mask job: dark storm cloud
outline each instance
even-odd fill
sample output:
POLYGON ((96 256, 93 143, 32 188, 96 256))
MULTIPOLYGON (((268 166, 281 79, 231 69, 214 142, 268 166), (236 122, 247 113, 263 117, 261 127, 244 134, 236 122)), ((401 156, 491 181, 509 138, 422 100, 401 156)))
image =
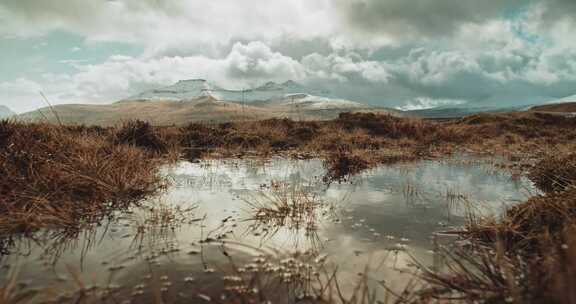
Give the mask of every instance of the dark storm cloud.
POLYGON ((549 0, 541 2, 545 5, 545 10, 543 14, 543 19, 548 23, 552 23, 566 19, 571 19, 572 21, 576 21, 576 0, 549 0))
POLYGON ((515 0, 411 0, 336 0, 337 7, 347 23, 354 29, 373 34, 385 34, 400 38, 412 38, 408 36, 422 36, 429 37, 451 35, 460 25, 468 23, 482 23, 488 20, 503 17, 509 10, 517 8, 522 3, 527 1, 515 0))
POLYGON ((280 81, 291 79, 330 90, 339 97, 389 106, 459 104, 462 100, 477 104, 488 102, 520 103, 532 96, 562 97, 576 93, 576 45, 571 38, 576 12, 576 0, 244 0, 195 1, 190 0, 0 0, 0 35, 34 37, 53 32, 71 32, 87 39, 86 46, 103 41, 119 41, 142 47, 142 54, 122 59, 122 52, 111 53, 108 60, 91 64, 77 64, 73 73, 34 80, 24 78, 0 83, 0 97, 7 95, 18 102, 37 99, 36 95, 26 95, 41 88, 58 96, 64 96, 62 92, 74 92, 76 99, 91 101, 109 101, 143 89, 141 84, 152 87, 169 84, 182 78, 206 78, 224 87, 247 87, 271 80, 280 81))

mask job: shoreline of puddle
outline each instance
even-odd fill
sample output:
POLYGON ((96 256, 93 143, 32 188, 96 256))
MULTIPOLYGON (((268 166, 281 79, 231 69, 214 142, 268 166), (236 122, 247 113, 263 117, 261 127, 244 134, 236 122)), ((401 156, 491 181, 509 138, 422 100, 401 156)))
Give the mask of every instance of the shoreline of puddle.
POLYGON ((192 299, 205 302, 224 301, 232 297, 266 297, 276 301, 290 303, 299 298, 313 296, 327 283, 337 267, 339 288, 351 294, 360 278, 369 276, 370 286, 384 285, 399 293, 417 270, 418 264, 437 268, 436 249, 443 244, 454 244, 455 238, 434 233, 463 225, 468 211, 497 216, 506 207, 538 193, 528 179, 497 168, 491 159, 455 157, 376 167, 342 182, 325 183, 322 178, 326 171, 321 160, 295 160, 275 158, 268 161, 252 160, 211 160, 194 163, 182 162, 162 169, 169 182, 168 188, 160 194, 89 229, 70 234, 59 231, 46 231, 35 234, 36 239, 17 239, 12 254, 2 257, 0 283, 4 284, 17 272, 16 284, 22 291, 36 293, 35 302, 42 302, 49 293, 54 303, 73 302, 80 296, 122 303, 186 302, 192 299), (279 287, 287 294, 274 294, 279 287))

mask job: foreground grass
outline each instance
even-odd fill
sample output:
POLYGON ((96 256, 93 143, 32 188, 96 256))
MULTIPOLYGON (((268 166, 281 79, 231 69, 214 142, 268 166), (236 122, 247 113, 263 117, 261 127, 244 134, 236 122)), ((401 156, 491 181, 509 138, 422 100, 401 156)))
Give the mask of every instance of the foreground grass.
POLYGON ((553 154, 537 163, 530 171, 530 177, 543 193, 510 208, 501 219, 478 219, 470 223, 465 234, 471 242, 471 248, 444 252, 445 258, 449 260, 448 271, 440 273, 425 270, 422 278, 429 286, 419 293, 418 302, 425 302, 436 300, 456 300, 467 303, 576 303, 576 292, 574 288, 576 281, 576 167, 574 161, 576 154, 557 155, 553 154))
POLYGON ((0 233, 25 232, 45 227, 76 227, 84 223, 95 221, 109 210, 123 207, 157 190, 161 185, 160 177, 156 174, 159 162, 157 154, 134 145, 117 142, 108 132, 97 128, 90 129, 79 127, 64 127, 40 124, 26 125, 3 121, 0 126, 0 233))
MULTIPOLYGON (((209 157, 240 157, 250 155, 265 157, 279 154, 302 158, 317 157, 324 158, 328 173, 326 181, 338 180, 377 165, 439 156, 457 151, 467 151, 496 154, 506 154, 517 159, 542 158, 552 152, 559 154, 576 148, 576 119, 538 113, 480 114, 449 122, 434 122, 425 120, 361 113, 352 114, 344 113, 337 120, 316 122, 297 122, 285 119, 215 124, 191 124, 185 127, 154 127, 142 121, 128 122, 121 126, 109 128, 42 124, 28 124, 6 121, 0 122, 0 232, 26 231, 41 227, 72 226, 98 215, 111 208, 116 208, 137 200, 157 190, 162 185, 156 171, 162 162, 184 158, 190 160, 209 157)), ((536 182, 557 189, 567 182, 562 180, 550 181, 554 173, 541 172, 542 180, 536 182)))
POLYGON ((459 302, 574 303, 576 298, 571 287, 576 281, 576 227, 575 156, 567 153, 576 147, 576 119, 539 113, 511 113, 507 114, 480 114, 449 122, 438 122, 369 114, 343 114, 336 120, 320 122, 296 122, 285 119, 217 124, 191 124, 185 127, 154 127, 144 122, 130 122, 114 128, 28 124, 6 121, 0 122, 0 235, 52 227, 79 229, 85 223, 95 222, 109 211, 127 206, 159 190, 163 183, 157 172, 162 163, 182 158, 193 160, 200 158, 285 155, 295 157, 320 157, 326 160, 327 182, 340 179, 376 165, 434 157, 459 151, 509 155, 512 159, 530 162, 540 160, 530 171, 530 177, 544 193, 510 209, 502 220, 479 219, 470 225, 465 234, 472 242, 472 248, 461 251, 447 251, 448 271, 440 273, 424 270, 420 278, 425 287, 397 298, 399 302, 455 301, 459 302))

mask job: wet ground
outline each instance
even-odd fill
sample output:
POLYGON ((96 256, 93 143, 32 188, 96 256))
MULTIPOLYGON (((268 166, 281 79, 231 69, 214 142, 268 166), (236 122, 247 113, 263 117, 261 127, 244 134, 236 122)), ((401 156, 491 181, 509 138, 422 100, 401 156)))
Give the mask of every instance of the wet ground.
POLYGON ((0 262, 0 283, 5 286, 13 278, 16 288, 31 295, 36 293, 35 301, 119 303, 224 302, 242 298, 256 301, 292 302, 317 296, 350 297, 362 279, 369 285, 385 285, 393 292, 401 291, 412 277, 418 263, 428 267, 440 267, 435 251, 440 244, 455 242, 454 237, 439 235, 435 233, 456 229, 469 213, 498 216, 505 206, 524 200, 535 193, 531 183, 523 177, 496 168, 492 160, 460 157, 448 159, 380 167, 341 182, 324 183, 325 170, 320 160, 223 160, 194 163, 183 162, 163 170, 169 185, 164 193, 126 211, 120 212, 96 226, 76 231, 45 231, 31 237, 15 239, 0 262))

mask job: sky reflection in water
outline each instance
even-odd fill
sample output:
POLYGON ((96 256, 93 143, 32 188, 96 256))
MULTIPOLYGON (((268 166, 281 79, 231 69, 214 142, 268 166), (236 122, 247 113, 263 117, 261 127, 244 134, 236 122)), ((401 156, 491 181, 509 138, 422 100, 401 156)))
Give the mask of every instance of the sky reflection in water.
MULTIPOLYGON (((275 159, 265 162, 257 160, 211 161, 196 163, 183 162, 163 170, 171 184, 166 192, 125 213, 118 214, 113 219, 94 228, 75 233, 51 232, 38 233, 34 242, 29 239, 18 240, 12 254, 3 258, 1 281, 5 282, 9 270, 19 269, 18 281, 31 288, 51 287, 59 291, 78 287, 73 277, 77 275, 85 285, 120 287, 119 297, 136 299, 150 285, 156 286, 153 295, 164 294, 173 299, 187 299, 203 295, 214 297, 222 292, 223 279, 259 257, 288 257, 294 252, 307 252, 316 259, 327 256, 327 265, 338 266, 340 284, 344 289, 351 288, 366 266, 371 267, 370 276, 375 281, 383 280, 394 289, 401 289, 408 279, 414 258, 428 266, 433 263, 433 232, 462 224, 467 211, 472 207, 478 212, 498 214, 504 206, 527 198, 535 191, 525 178, 512 179, 510 173, 496 170, 490 164, 478 164, 472 159, 457 158, 438 161, 428 161, 375 168, 353 178, 350 182, 326 184, 321 181, 325 171, 320 160, 295 160, 275 159), (306 201, 317 207, 306 209, 312 213, 295 220, 290 213, 284 218, 265 221, 257 207, 270 204, 272 197, 289 201, 306 201)), ((64 300, 65 296, 56 291, 53 296, 64 300)), ((147 301, 154 302, 154 297, 146 297, 147 301)), ((436 238, 436 242, 450 241, 436 238)))

